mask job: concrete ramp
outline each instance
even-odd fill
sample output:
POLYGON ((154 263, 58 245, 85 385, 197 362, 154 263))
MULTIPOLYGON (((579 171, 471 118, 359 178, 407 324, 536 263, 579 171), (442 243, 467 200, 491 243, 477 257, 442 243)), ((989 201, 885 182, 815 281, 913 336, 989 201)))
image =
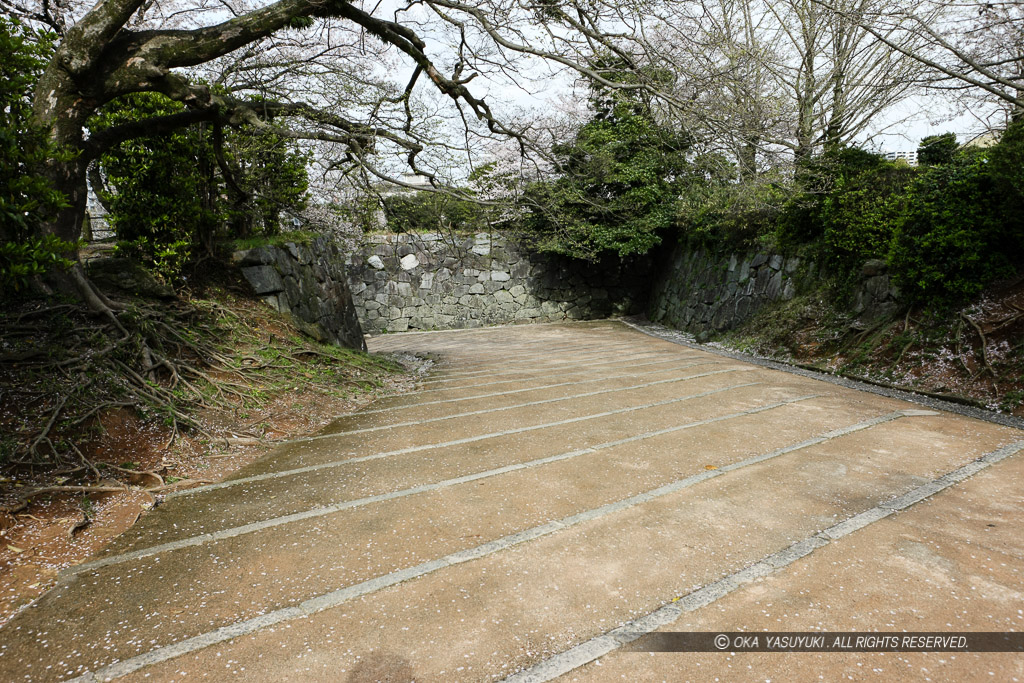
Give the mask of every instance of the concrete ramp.
POLYGON ((69 571, 55 588, 0 630, 0 680, 27 680, 465 681, 650 680, 962 679, 1009 680, 1024 677, 1020 653, 650 653, 643 646, 660 631, 1015 631, 1024 626, 1024 495, 1024 432, 722 357, 650 337, 616 322, 519 326, 372 338, 371 351, 430 354, 438 363, 414 392, 382 400, 362 413, 341 417, 322 433, 294 439, 225 482, 175 494, 92 561, 69 571))

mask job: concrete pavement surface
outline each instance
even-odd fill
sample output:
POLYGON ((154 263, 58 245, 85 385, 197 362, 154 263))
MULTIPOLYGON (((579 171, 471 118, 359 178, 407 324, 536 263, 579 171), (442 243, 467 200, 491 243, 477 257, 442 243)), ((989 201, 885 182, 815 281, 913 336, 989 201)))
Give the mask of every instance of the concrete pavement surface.
POLYGON ((91 561, 69 570, 54 589, 0 630, 0 680, 490 681, 603 680, 1024 680, 1022 653, 649 653, 641 646, 656 631, 1024 631, 1024 432, 731 359, 657 339, 613 321, 390 335, 369 340, 371 351, 428 354, 438 362, 414 392, 381 400, 362 413, 341 417, 320 434, 294 439, 225 482, 175 494, 91 561))

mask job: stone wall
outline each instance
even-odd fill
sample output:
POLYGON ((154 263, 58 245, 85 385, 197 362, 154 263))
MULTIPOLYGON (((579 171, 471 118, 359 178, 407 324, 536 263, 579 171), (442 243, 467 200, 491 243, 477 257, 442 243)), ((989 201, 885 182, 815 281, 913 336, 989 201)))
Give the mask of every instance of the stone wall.
MULTIPOLYGON (((647 313, 651 320, 699 335, 733 328, 749 318, 767 303, 792 299, 802 289, 815 286, 819 275, 817 263, 775 253, 721 254, 680 244, 660 270, 652 291, 647 313)), ((868 261, 861 271, 861 283, 854 297, 852 312, 863 320, 894 313, 898 305, 899 292, 890 285, 884 261, 868 261)))
POLYGON ((517 322, 591 319, 642 312, 646 298, 651 260, 607 258, 597 264, 532 253, 497 233, 481 233, 471 237, 455 237, 437 234, 391 234, 370 236, 366 244, 350 256, 347 264, 356 310, 363 327, 368 333, 461 328, 517 322))
POLYGON ((345 266, 345 258, 335 243, 325 237, 319 237, 306 244, 288 243, 281 247, 266 246, 235 252, 232 258, 257 295, 278 311, 289 315, 298 328, 306 334, 323 342, 339 344, 350 348, 367 350, 353 301, 345 266))

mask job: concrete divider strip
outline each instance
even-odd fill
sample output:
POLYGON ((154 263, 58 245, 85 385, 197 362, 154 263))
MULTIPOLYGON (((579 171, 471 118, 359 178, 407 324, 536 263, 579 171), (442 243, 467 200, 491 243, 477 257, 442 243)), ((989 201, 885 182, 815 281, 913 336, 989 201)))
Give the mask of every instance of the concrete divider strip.
MULTIPOLYGON (((569 424, 662 406, 698 398, 733 389, 756 385, 760 383, 746 383, 652 403, 556 421, 446 441, 407 447, 364 456, 359 456, 346 459, 230 480, 218 483, 170 493, 165 497, 170 498, 193 495, 259 481, 264 481, 317 471, 399 455, 453 446, 543 429, 563 426, 569 424)), ((287 443, 301 443, 345 436, 345 433, 312 437, 287 443)), ((739 370, 722 370, 690 376, 680 379, 695 379, 739 370)))
POLYGON ((604 443, 555 455, 466 475, 437 482, 329 505, 178 540, 117 555, 110 556, 69 568, 62 576, 66 576, 188 547, 192 547, 256 532, 294 522, 326 516, 345 510, 432 491, 520 470, 532 468, 661 435, 754 414, 814 397, 813 395, 786 400, 753 409, 701 420, 604 443))
MULTIPOLYGON (((127 675, 153 665, 286 622, 303 618, 339 606, 344 603, 457 564, 482 558, 583 523, 601 518, 679 491, 712 478, 817 444, 906 416, 902 410, 844 427, 798 443, 749 458, 718 470, 701 472, 658 488, 580 513, 521 531, 477 546, 308 599, 296 605, 223 627, 112 664, 73 680, 82 683, 109 680, 127 675)), ((596 637, 507 679, 511 681, 545 681, 596 659, 643 635, 672 622, 685 611, 691 611, 710 604, 747 582, 774 572, 828 543, 821 533, 765 557, 750 567, 694 591, 683 598, 609 632, 596 637)), ((996 451, 1004 458, 1024 448, 1023 441, 996 451)), ((698 423, 658 431, 664 433, 685 429, 698 423)), ((639 435, 613 443, 617 445, 643 438, 639 435)), ((769 410, 785 403, 759 407, 756 412, 769 410)), ((789 403, 813 398, 808 396, 789 399, 789 403)), ((724 416, 712 420, 728 419, 724 416)))
POLYGON ((440 377, 424 379, 424 383, 449 381, 487 374, 503 374, 495 371, 495 363, 500 363, 500 367, 503 371, 520 373, 527 372, 535 372, 537 359, 556 361, 556 365, 573 365, 584 360, 599 364, 617 356, 627 355, 631 358, 655 355, 678 355, 679 351, 671 349, 652 350, 629 354, 627 350, 633 350, 637 347, 632 344, 587 347, 569 347, 559 350, 553 349, 534 354, 522 354, 510 349, 501 355, 469 356, 452 366, 459 370, 446 370, 450 366, 438 365, 440 377), (472 367, 479 366, 478 370, 472 367), (522 361, 533 361, 528 363, 522 361))
POLYGON ((504 683, 540 683, 549 681, 610 653, 664 626, 671 624, 683 614, 708 605, 755 579, 771 574, 837 539, 841 538, 940 492, 993 464, 1024 450, 1024 441, 1017 441, 987 454, 981 458, 954 470, 905 494, 860 513, 823 531, 808 537, 782 550, 767 556, 751 566, 692 592, 676 602, 670 602, 648 614, 593 638, 504 679, 504 683))
MULTIPOLYGON (((416 420, 349 430, 337 433, 337 435, 351 435, 433 423, 454 419, 542 405, 640 389, 688 380, 689 376, 682 378, 672 378, 637 384, 625 387, 617 387, 568 396, 540 400, 507 406, 503 406, 416 420)), ((416 407, 424 404, 414 404, 406 407, 416 407)), ((684 366, 676 369, 685 369, 693 366, 684 366)), ((654 372, 666 372, 663 370, 654 372)))
MULTIPOLYGON (((476 395, 403 404, 390 407, 361 411, 353 416, 369 415, 429 405, 434 405, 501 396, 567 386, 571 386, 611 380, 631 378, 659 372, 673 371, 706 365, 718 365, 716 361, 699 362, 689 363, 666 370, 654 370, 640 373, 636 372, 578 380, 574 380, 541 385, 530 386, 509 390, 476 395)), ((504 384, 523 380, 504 380, 457 388, 459 390, 500 384, 504 384)), ((418 395, 435 391, 449 391, 452 389, 441 389, 410 393, 401 396, 418 395)), ((562 373, 555 373, 556 377, 562 373)))
POLYGON ((468 354, 461 348, 457 363, 450 366, 438 364, 436 369, 444 375, 436 379, 427 379, 426 382, 441 382, 450 377, 454 379, 484 374, 495 374, 495 361, 499 362, 501 369, 511 372, 529 372, 530 368, 536 367, 539 359, 554 361, 556 365, 569 365, 578 360, 599 360, 625 354, 631 356, 676 353, 680 351, 672 348, 636 351, 636 344, 600 344, 592 346, 566 346, 562 348, 549 348, 536 352, 524 352, 511 348, 497 354, 468 354))
MULTIPOLYGON (((401 395, 406 396, 413 396, 444 391, 455 391, 499 384, 505 384, 520 381, 527 381, 538 378, 537 371, 533 371, 533 376, 511 378, 451 387, 442 387, 412 391, 401 395)), ((671 358, 626 366, 634 368, 665 364, 675 362, 697 360, 697 357, 674 355, 671 358)), ((624 370, 624 364, 621 358, 594 364, 582 363, 574 366, 574 368, 592 368, 599 365, 615 365, 624 370)), ((580 374, 583 370, 574 369, 565 371, 545 372, 540 373, 539 377, 546 378, 576 374, 580 374)), ((722 362, 717 360, 705 360, 698 364, 712 364, 722 362)), ((588 381, 600 381, 607 378, 596 378, 588 381)))

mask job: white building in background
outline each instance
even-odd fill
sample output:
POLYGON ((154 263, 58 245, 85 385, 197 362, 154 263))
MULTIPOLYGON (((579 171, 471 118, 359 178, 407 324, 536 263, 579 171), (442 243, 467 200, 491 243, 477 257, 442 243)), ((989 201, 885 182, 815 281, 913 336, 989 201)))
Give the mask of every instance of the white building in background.
POLYGON ((100 202, 91 184, 87 182, 87 196, 86 217, 89 222, 90 233, 86 236, 92 240, 98 240, 107 239, 113 237, 113 232, 110 227, 108 222, 106 210, 100 202))
POLYGON ((918 166, 918 152, 914 150, 912 151, 883 152, 883 156, 886 160, 891 161, 902 160, 907 162, 911 166, 918 166))

